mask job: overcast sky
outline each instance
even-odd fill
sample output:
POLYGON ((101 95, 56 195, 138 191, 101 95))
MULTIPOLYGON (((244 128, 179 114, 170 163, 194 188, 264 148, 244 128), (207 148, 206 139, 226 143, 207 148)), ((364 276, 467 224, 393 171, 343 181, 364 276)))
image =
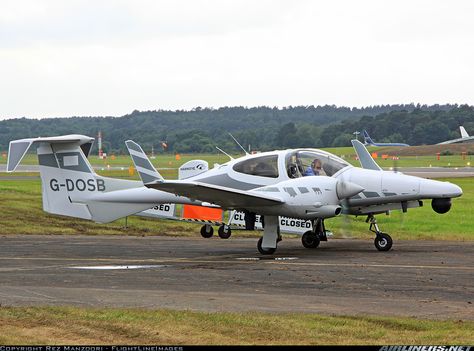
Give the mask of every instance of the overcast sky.
POLYGON ((474 103, 474 1, 400 1, 348 1, 210 0, 126 1, 0 0, 0 119, 19 117, 104 116, 120 116, 136 110, 175 109, 190 109, 194 107, 319 105, 330 104, 353 106, 398 103, 474 103))

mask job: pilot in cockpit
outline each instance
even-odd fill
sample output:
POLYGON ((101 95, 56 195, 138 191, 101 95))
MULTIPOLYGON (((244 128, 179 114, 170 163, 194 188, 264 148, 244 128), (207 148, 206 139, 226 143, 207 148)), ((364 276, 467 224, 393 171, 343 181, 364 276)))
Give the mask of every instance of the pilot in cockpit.
POLYGON ((317 176, 319 175, 326 176, 326 174, 322 166, 321 160, 316 158, 312 162, 306 169, 303 175, 304 176, 317 176))

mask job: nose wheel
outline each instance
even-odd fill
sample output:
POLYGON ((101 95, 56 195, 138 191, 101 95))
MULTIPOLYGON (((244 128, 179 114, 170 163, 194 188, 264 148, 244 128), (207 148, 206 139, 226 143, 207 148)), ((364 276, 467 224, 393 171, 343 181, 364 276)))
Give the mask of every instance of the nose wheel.
POLYGON ((389 234, 383 233, 379 233, 374 240, 374 244, 378 251, 387 251, 391 248, 393 243, 392 239, 389 234))
POLYGON ((376 218, 372 215, 368 215, 366 222, 370 222, 369 230, 374 233, 376 234, 376 236, 374 240, 374 244, 378 251, 388 251, 392 248, 393 242, 393 241, 390 235, 386 233, 381 232, 378 226, 376 218))

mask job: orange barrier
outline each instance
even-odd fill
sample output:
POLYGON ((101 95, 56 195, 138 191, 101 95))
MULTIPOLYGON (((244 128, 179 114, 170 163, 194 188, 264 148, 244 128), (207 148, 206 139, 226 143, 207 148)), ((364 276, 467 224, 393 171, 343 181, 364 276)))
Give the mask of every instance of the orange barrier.
POLYGON ((375 152, 371 154, 372 158, 377 159, 378 158, 378 154, 375 152))
POLYGON ((183 219, 196 219, 216 221, 222 222, 223 218, 223 210, 220 208, 214 208, 198 206, 190 205, 183 205, 183 209, 182 216, 183 219))

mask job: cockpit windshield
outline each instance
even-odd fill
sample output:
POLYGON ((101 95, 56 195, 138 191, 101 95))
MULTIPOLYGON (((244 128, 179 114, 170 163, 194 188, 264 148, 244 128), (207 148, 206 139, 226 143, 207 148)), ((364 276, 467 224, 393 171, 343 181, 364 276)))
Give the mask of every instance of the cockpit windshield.
POLYGON ((297 178, 305 176, 320 175, 332 176, 340 170, 350 165, 349 163, 338 157, 322 151, 314 150, 300 150, 298 151, 288 153, 286 157, 286 167, 289 178, 297 178))

